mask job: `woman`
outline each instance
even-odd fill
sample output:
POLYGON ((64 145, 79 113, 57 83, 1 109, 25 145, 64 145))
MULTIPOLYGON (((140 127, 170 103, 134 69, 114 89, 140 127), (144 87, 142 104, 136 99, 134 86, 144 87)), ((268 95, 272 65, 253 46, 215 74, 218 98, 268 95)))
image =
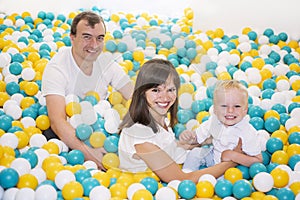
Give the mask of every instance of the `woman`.
POLYGON ((160 59, 154 59, 146 62, 142 67, 137 77, 131 104, 129 110, 120 126, 121 133, 119 143, 119 147, 120 169, 135 172, 146 171, 149 167, 163 182, 169 182, 172 180, 191 180, 197 183, 200 176, 204 174, 210 174, 216 177, 221 176, 227 169, 236 165, 234 162, 223 162, 212 167, 187 173, 184 173, 178 165, 184 162, 187 152, 184 146, 180 145, 177 141, 172 130, 177 121, 177 115, 178 101, 177 97, 180 84, 179 76, 173 66, 169 61, 160 59))

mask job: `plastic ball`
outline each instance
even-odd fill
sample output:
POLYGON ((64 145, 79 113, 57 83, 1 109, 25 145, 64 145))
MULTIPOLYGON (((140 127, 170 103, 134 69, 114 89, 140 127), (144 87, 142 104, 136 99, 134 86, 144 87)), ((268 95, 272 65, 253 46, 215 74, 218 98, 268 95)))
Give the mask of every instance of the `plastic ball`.
POLYGON ((155 195, 155 199, 158 200, 163 200, 167 199, 172 200, 176 200, 177 198, 175 191, 172 188, 168 187, 161 187, 157 192, 155 195))
POLYGON ((150 191, 153 196, 157 191, 158 189, 158 183, 154 178, 150 177, 145 177, 147 178, 143 178, 140 182, 141 184, 145 186, 146 189, 150 191))
POLYGON ((275 196, 280 200, 287 199, 295 199, 295 195, 291 189, 289 188, 281 188, 276 192, 275 196))
POLYGON ((102 161, 103 166, 107 169, 114 168, 118 168, 120 163, 119 158, 115 153, 108 153, 104 155, 102 161))
POLYGON ((136 191, 132 196, 132 200, 152 200, 153 198, 152 194, 151 193, 151 192, 146 189, 140 189, 136 191))
POLYGON ((17 171, 19 176, 29 173, 31 169, 31 165, 30 165, 29 161, 24 158, 17 158, 13 161, 12 162, 10 167, 16 170, 17 171))
POLYGON ((0 138, 0 145, 5 146, 11 147, 12 149, 16 149, 18 145, 18 138, 15 134, 11 133, 7 133, 3 134, 0 138))
POLYGON ((251 178, 252 178, 257 174, 263 172, 267 172, 267 169, 264 164, 260 163, 253 163, 249 168, 249 173, 251 178))
POLYGON ((272 189, 274 185, 274 181, 272 176, 269 173, 265 172, 261 172, 257 174, 256 174, 253 179, 253 184, 256 190, 260 191, 261 192, 268 192, 272 189))
POLYGON ((298 164, 296 163, 300 163, 300 154, 296 154, 292 156, 289 158, 288 164, 292 170, 294 170, 296 165, 298 164))
POLYGON ((21 188, 21 189, 17 191, 15 198, 15 200, 31 199, 34 199, 35 195, 35 191, 31 188, 25 187, 26 188, 21 188))
POLYGON ((93 132, 90 137, 89 140, 92 147, 97 148, 103 147, 104 143, 106 139, 106 135, 104 133, 100 132, 93 132))
POLYGON ((270 173, 270 174, 273 178, 274 182, 274 187, 278 188, 282 188, 286 186, 288 184, 289 180, 289 176, 288 172, 285 171, 285 170, 278 168, 273 169, 270 173))
POLYGON ((113 153, 117 152, 118 148, 118 146, 119 138, 117 136, 113 135, 112 135, 108 137, 107 137, 104 142, 104 149, 108 152, 113 153))
POLYGON ((267 151, 272 154, 276 151, 284 149, 283 148, 283 143, 280 139, 276 138, 271 138, 267 141, 266 145, 267 151))
POLYGON ((214 194, 214 186, 208 181, 199 181, 196 185, 196 196, 202 198, 212 198, 212 197, 214 194))
POLYGON ((18 173, 15 169, 11 168, 6 168, 2 170, 1 169, 0 176, 0 184, 2 188, 6 189, 11 188, 16 186, 19 180, 19 176, 18 173))
POLYGON ((36 119, 36 126, 43 131, 49 129, 50 127, 50 121, 48 116, 46 115, 39 115, 36 119))
POLYGON ((112 198, 113 197, 117 197, 121 199, 126 199, 127 197, 127 188, 123 185, 119 183, 116 183, 112 185, 112 187, 111 185, 109 189, 111 193, 112 198))
POLYGON ((223 198, 228 197, 232 195, 232 190, 233 184, 229 181, 225 179, 220 179, 222 180, 218 180, 216 184, 214 189, 216 194, 218 197, 223 198))
POLYGON ((271 157, 271 162, 279 164, 288 164, 289 157, 287 153, 286 152, 282 150, 277 150, 279 151, 274 152, 271 157))
POLYGON ((42 185, 38 187, 35 192, 35 198, 38 199, 48 200, 52 200, 57 198, 57 192, 55 188, 53 186, 49 185, 42 185))
POLYGON ((71 171, 67 170, 60 170, 62 171, 58 172, 55 178, 55 184, 57 188, 61 190, 64 186, 65 184, 69 182, 74 181, 76 180, 75 176, 71 171))
POLYGON ((299 144, 300 146, 300 132, 294 132, 290 134, 289 133, 288 140, 289 144, 299 144))
POLYGON ((90 136, 93 132, 93 131, 92 127, 86 124, 81 124, 77 126, 75 130, 75 131, 77 138, 81 140, 82 141, 83 141, 89 138, 90 136))
POLYGON ((80 103, 76 102, 71 102, 67 104, 66 107, 66 112, 69 117, 70 117, 76 114, 80 114, 81 112, 81 107, 80 103))
POLYGON ((272 133, 280 128, 280 121, 274 117, 268 117, 270 118, 266 119, 265 124, 265 128, 267 131, 272 133))
POLYGON ((84 191, 84 196, 89 196, 91 191, 94 187, 100 186, 100 185, 99 181, 95 178, 89 177, 91 178, 87 178, 82 181, 82 183, 84 191))
POLYGON ((260 117, 252 117, 249 122, 256 130, 262 130, 264 127, 264 120, 260 117))
POLYGON ((250 195, 252 191, 252 187, 249 181, 242 179, 244 180, 239 180, 234 183, 233 185, 232 192, 233 192, 233 196, 237 198, 238 199, 242 199, 242 198, 250 196, 250 195))
POLYGON ((98 186, 97 186, 93 188, 90 192, 89 197, 90 200, 95 200, 99 199, 100 195, 101 197, 101 199, 106 200, 111 200, 111 194, 108 188, 102 185, 98 186))
POLYGON ((83 192, 84 194, 83 187, 79 182, 75 181, 71 181, 71 182, 66 183, 62 189, 62 194, 64 199, 72 199, 79 198, 83 197, 83 192))
POLYGON ((36 177, 34 175, 30 174, 24 174, 19 177, 19 181, 17 185, 18 188, 30 188, 34 190, 35 190, 38 185, 38 181, 36 177))
POLYGON ((224 178, 227 180, 228 180, 233 184, 237 181, 243 178, 243 174, 242 173, 239 169, 235 168, 230 168, 226 170, 224 174, 224 178))
POLYGON ((26 151, 22 153, 21 153, 20 157, 25 159, 28 160, 32 169, 37 165, 38 159, 37 155, 33 152, 35 151, 26 151))
POLYGON ((69 164, 73 165, 82 164, 84 163, 84 154, 79 150, 72 150, 68 153, 67 158, 67 160, 69 164))
POLYGON ((195 196, 197 191, 196 192, 196 187, 195 183, 189 180, 183 180, 183 182, 182 180, 178 186, 178 192, 179 196, 185 199, 191 199, 195 196))

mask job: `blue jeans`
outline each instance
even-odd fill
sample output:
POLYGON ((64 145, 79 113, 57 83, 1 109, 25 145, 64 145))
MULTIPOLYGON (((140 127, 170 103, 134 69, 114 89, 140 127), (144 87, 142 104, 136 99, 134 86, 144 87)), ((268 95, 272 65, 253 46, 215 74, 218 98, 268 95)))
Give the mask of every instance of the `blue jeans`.
POLYGON ((188 153, 185 161, 182 168, 183 169, 194 171, 199 170, 201 166, 202 167, 209 167, 214 165, 215 164, 214 161, 213 146, 211 145, 212 146, 196 147, 194 148, 188 153))

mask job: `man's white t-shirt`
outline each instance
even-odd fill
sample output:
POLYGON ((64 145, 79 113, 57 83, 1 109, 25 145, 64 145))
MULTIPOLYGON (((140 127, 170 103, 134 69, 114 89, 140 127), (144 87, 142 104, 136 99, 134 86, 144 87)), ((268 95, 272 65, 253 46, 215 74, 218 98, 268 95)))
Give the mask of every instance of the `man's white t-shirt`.
POLYGON ((176 139, 171 127, 166 130, 160 126, 157 133, 154 133, 150 127, 137 123, 132 126, 128 128, 123 129, 120 135, 119 144, 119 154, 120 164, 119 169, 132 172, 141 172, 146 171, 148 167, 143 160, 134 158, 134 154, 136 153, 135 144, 139 144, 147 142, 157 145, 160 149, 164 150, 176 163, 181 164, 183 163, 186 157, 187 151, 182 148, 177 146, 176 139))
POLYGON ((242 149, 246 154, 251 156, 255 156, 261 153, 260 139, 259 139, 257 130, 249 123, 249 115, 245 116, 240 122, 232 126, 225 127, 217 118, 213 113, 212 115, 208 120, 204 122, 196 129, 197 141, 200 144, 212 135, 212 143, 214 147, 214 160, 215 164, 220 163, 221 161, 221 155, 223 151, 228 150, 233 150, 237 145, 240 137, 242 141, 242 149))
POLYGON ((131 81, 129 77, 121 67, 112 58, 111 54, 101 53, 93 65, 93 70, 91 75, 89 77, 82 72, 72 56, 71 47, 65 47, 60 49, 58 53, 50 60, 45 69, 43 73, 42 82, 42 94, 45 96, 49 94, 54 94, 64 96, 71 94, 76 95, 83 98, 87 92, 91 91, 95 91, 100 95, 100 99, 103 100, 107 98, 108 94, 108 86, 110 85, 117 90, 121 88, 131 81))

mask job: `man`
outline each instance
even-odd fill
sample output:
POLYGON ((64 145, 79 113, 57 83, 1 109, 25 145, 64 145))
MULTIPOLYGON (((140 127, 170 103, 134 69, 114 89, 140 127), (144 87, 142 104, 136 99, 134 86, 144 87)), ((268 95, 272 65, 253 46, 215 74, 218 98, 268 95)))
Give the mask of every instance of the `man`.
POLYGON ((103 49, 106 30, 105 24, 102 18, 97 14, 90 11, 84 11, 77 15, 72 22, 70 35, 72 47, 67 47, 60 49, 58 53, 49 61, 44 71, 42 81, 42 92, 46 99, 46 103, 48 111, 48 115, 51 123, 51 130, 45 131, 44 135, 49 139, 57 136, 61 140, 70 148, 81 150, 84 154, 86 160, 92 160, 103 170, 102 162, 104 148, 90 148, 76 137, 75 130, 67 120, 65 97, 70 94, 84 97, 87 92, 94 91, 98 93, 101 99, 106 99, 108 94, 108 86, 110 85, 122 94, 125 99, 130 99, 133 91, 133 84, 128 76, 119 65, 108 56, 101 53, 103 49))

